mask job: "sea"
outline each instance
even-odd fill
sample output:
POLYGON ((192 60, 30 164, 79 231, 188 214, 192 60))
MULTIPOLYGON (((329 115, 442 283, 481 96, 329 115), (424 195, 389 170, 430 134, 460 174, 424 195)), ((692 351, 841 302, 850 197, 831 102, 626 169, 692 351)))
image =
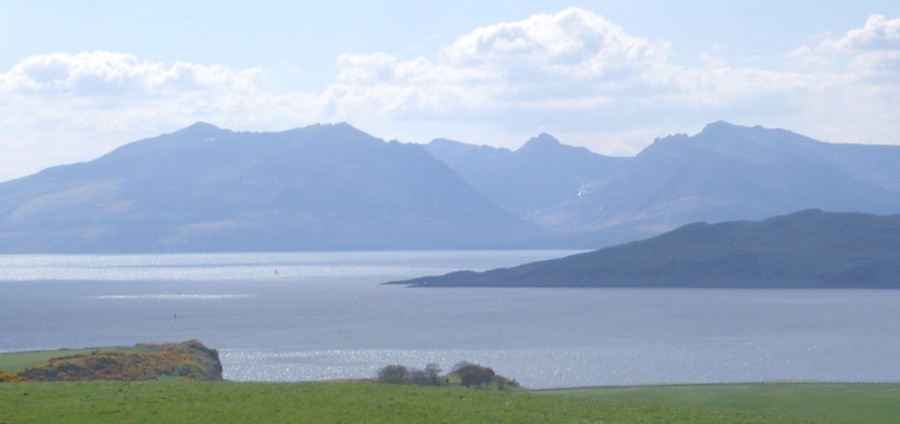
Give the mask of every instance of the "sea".
POLYGON ((900 290, 635 289, 461 288, 410 288, 385 282, 464 269, 483 270, 570 255, 575 251, 407 251, 117 255, 0 255, 0 352, 160 343, 196 339, 218 350, 228 381, 306 381, 371 378, 386 364, 401 364, 420 369, 433 362, 446 371, 461 361, 478 363, 533 389, 609 385, 799 381, 900 382, 900 290))

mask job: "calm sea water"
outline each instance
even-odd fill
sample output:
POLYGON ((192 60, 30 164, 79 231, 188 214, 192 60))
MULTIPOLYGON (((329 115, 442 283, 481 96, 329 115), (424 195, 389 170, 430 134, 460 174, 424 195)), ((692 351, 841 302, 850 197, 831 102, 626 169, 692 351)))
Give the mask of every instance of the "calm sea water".
POLYGON ((786 380, 900 382, 900 291, 843 290, 562 289, 414 289, 379 284, 388 280, 468 269, 480 270, 563 256, 569 251, 467 251, 459 252, 390 252, 78 256, 48 255, 0 255, 0 351, 12 351, 178 341, 195 338, 220 351, 227 380, 292 381, 372 377, 380 367, 394 362, 419 367, 434 362, 446 369, 462 360, 485 364, 531 388, 662 383, 741 382, 786 380))

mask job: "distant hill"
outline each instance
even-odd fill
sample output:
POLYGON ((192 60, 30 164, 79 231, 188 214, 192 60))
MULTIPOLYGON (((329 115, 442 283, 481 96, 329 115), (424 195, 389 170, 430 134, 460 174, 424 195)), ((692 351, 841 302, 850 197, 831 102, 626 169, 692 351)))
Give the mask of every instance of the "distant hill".
POLYGON ((0 252, 89 253, 430 249, 597 248, 648 238, 692 222, 756 220, 806 209, 900 215, 900 146, 823 143, 786 130, 746 127, 716 121, 694 136, 676 135, 658 139, 633 158, 613 158, 563 144, 548 134, 537 135, 515 151, 438 139, 426 145, 385 142, 347 124, 315 125, 282 132, 235 132, 200 123, 170 134, 129 143, 95 160, 50 168, 30 176, 0 183, 0 252))
POLYGON ((900 215, 880 216, 851 213, 829 213, 818 210, 810 210, 754 222, 739 221, 714 224, 699 223, 688 225, 654 238, 567 257, 478 273, 467 271, 392 283, 421 287, 466 286, 499 287, 677 287, 728 288, 900 288, 900 215))
POLYGON ((541 134, 526 142, 522 147, 514 151, 486 146, 477 146, 444 139, 437 139, 424 146, 430 153, 447 164, 473 186, 501 206, 526 219, 537 219, 550 211, 576 199, 588 185, 602 183, 622 169, 628 159, 610 157, 593 153, 584 148, 565 145, 548 134, 541 134))
POLYGON ((549 136, 541 135, 516 151, 456 144, 438 140, 427 146, 429 151, 447 164, 488 197, 527 220, 548 229, 568 233, 592 233, 597 247, 654 236, 692 222, 704 221, 755 220, 805 209, 818 208, 831 211, 900 214, 900 146, 825 143, 786 130, 739 126, 716 121, 695 136, 675 135, 656 140, 635 157, 613 158, 594 154, 582 149, 561 145, 549 136))
POLYGON ((692 137, 677 135, 657 140, 639 154, 625 171, 605 182, 593 185, 576 202, 561 208, 546 219, 571 223, 573 230, 597 230, 628 226, 638 232, 653 234, 696 221, 718 222, 741 219, 759 219, 811 208, 840 212, 864 212, 878 214, 900 214, 900 147, 824 143, 785 130, 741 127, 722 122, 707 125, 702 132, 692 137))
POLYGON ((235 132, 200 123, 173 133, 133 142, 91 162, 49 168, 37 174, 0 184, 0 252, 288 251, 292 250, 499 248, 526 247, 548 234, 494 204, 420 146, 379 140, 346 124, 318 125, 277 133, 235 132))

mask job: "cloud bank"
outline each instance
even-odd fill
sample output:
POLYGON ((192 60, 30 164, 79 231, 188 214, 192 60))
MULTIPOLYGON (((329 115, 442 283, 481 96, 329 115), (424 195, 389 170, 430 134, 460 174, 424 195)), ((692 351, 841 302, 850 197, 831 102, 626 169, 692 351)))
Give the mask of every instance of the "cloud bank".
POLYGON ((341 55, 333 83, 317 92, 279 92, 265 88, 266 69, 233 70, 225 66, 180 62, 169 64, 152 62, 127 54, 101 51, 36 55, 26 58, 0 76, 0 151, 5 168, 0 180, 23 175, 50 165, 93 158, 126 141, 170 131, 200 120, 235 129, 278 130, 320 122, 347 121, 377 136, 418 142, 444 136, 474 143, 515 146, 534 134, 546 130, 568 143, 584 145, 601 153, 634 154, 655 137, 673 132, 698 130, 703 124, 720 119, 749 124, 784 127, 828 141, 900 143, 900 20, 873 14, 860 28, 849 29, 840 37, 775 53, 782 62, 769 68, 730 64, 728 59, 704 51, 700 65, 685 66, 668 41, 642 38, 588 10, 570 8, 559 12, 477 28, 456 38, 429 57, 401 58, 386 52, 341 55))
POLYGON ((145 95, 150 96, 170 96, 189 91, 253 91, 262 71, 254 69, 237 72, 221 66, 206 66, 179 62, 168 68, 162 64, 140 61, 134 55, 96 51, 72 55, 59 53, 31 57, 24 60, 1 77, 0 85, 4 90, 28 94, 91 96, 145 95))

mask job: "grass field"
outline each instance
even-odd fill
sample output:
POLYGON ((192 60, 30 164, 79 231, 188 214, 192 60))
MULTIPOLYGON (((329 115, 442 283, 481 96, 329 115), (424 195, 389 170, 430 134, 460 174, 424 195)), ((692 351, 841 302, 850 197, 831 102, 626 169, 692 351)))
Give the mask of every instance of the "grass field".
POLYGON ((542 392, 565 397, 579 397, 637 401, 658 404, 686 406, 709 407, 739 411, 749 411, 838 423, 900 423, 900 384, 873 384, 785 383, 778 384, 691 385, 677 386, 647 386, 637 387, 573 389, 542 392))
MULTIPOLYGON (((288 423, 292 422, 369 423, 660 423, 795 423, 819 422, 767 412, 747 403, 743 406, 710 402, 701 406, 682 404, 672 398, 654 399, 632 393, 626 396, 605 391, 527 392, 508 392, 457 388, 384 385, 362 382, 282 383, 191 382, 158 381, 152 382, 20 383, 0 384, 0 423, 109 423, 132 422, 288 423)), ((695 401, 703 395, 696 393, 688 397, 695 401)), ((710 393, 718 390, 706 385, 710 393)))
MULTIPOLYGON (((618 387, 539 391, 466 389, 461 387, 429 387, 406 385, 387 385, 356 381, 308 383, 252 383, 184 381, 173 377, 155 381, 133 382, 48 382, 0 383, 0 423, 84 423, 156 422, 275 423, 309 422, 346 423, 461 423, 812 423, 900 423, 900 385, 882 384, 806 384, 800 383, 618 387)), ((14 371, 41 364, 54 357, 87 353, 91 350, 65 350, 61 351, 0 354, 0 371, 14 371)), ((128 349, 149 352, 156 347, 139 345, 128 349)))
POLYGON ((38 366, 44 364, 51 359, 65 356, 83 354, 89 354, 93 349, 62 349, 60 350, 26 352, 6 353, 0 354, 0 371, 13 372, 19 371, 31 366, 38 366))

